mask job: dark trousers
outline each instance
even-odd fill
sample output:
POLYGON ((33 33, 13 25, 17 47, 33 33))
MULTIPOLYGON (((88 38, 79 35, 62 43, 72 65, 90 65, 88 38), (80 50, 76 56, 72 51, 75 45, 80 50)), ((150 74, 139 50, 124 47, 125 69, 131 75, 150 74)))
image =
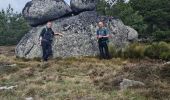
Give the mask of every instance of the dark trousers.
POLYGON ((52 55, 52 46, 50 42, 46 41, 42 41, 41 43, 42 47, 43 55, 42 57, 44 61, 47 61, 50 55, 51 57, 52 55))
POLYGON ((100 56, 101 59, 109 59, 110 57, 108 46, 107 42, 103 41, 99 41, 98 44, 99 44, 100 56))

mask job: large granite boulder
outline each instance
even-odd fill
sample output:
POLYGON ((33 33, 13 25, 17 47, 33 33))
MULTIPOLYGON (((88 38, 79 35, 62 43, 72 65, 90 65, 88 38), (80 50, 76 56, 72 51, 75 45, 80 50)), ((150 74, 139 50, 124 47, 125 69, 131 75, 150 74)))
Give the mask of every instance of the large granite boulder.
POLYGON ((138 39, 138 32, 134 29, 129 26, 126 26, 128 30, 128 40, 131 41, 137 41, 138 39))
POLYGON ((29 2, 25 5, 25 6, 23 10, 23 15, 24 17, 28 22, 31 26, 36 26, 44 23, 50 20, 53 20, 69 14, 72 12, 72 11, 69 5, 63 0, 33 0, 29 2))
POLYGON ((78 13, 84 11, 90 11, 95 9, 96 7, 97 1, 99 0, 71 0, 70 4, 71 8, 73 11, 73 12, 78 13))
MULTIPOLYGON (((98 55, 98 46, 96 36, 96 29, 98 28, 97 24, 99 20, 101 20, 105 21, 106 25, 109 29, 111 34, 112 34, 112 38, 110 39, 111 43, 115 45, 116 47, 120 48, 124 47, 127 41, 128 34, 128 30, 126 26, 123 24, 121 20, 108 17, 104 16, 100 16, 94 11, 85 11, 87 12, 83 12, 78 15, 69 17, 61 18, 53 21, 53 29, 54 31, 63 33, 64 37, 57 37, 54 39, 53 46, 53 53, 55 58, 58 57, 62 57, 83 56, 93 56, 98 55)), ((39 36, 42 30, 45 26, 46 25, 42 25, 40 26, 34 27, 25 35, 17 46, 16 49, 16 55, 19 57, 32 58, 37 57, 41 57, 42 53, 41 46, 39 46, 38 41, 39 36)))

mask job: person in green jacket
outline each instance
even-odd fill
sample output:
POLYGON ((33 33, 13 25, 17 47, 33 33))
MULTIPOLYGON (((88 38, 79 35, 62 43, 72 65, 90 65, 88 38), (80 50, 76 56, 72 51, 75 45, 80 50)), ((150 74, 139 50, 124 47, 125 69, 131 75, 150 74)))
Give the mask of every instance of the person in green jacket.
POLYGON ((100 54, 100 58, 103 59, 109 59, 110 57, 108 46, 109 40, 110 35, 108 30, 105 26, 104 28, 104 24, 101 20, 98 24, 99 28, 97 31, 97 36, 99 48, 100 54))

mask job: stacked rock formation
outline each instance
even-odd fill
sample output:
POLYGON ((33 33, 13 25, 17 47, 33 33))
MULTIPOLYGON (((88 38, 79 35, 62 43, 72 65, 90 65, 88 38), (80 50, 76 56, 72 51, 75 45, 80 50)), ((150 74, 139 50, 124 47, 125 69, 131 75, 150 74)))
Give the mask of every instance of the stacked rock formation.
POLYGON ((61 17, 71 13, 72 11, 70 7, 62 0, 33 0, 29 2, 28 2, 24 8, 23 11, 23 15, 24 17, 28 22, 31 26, 34 26, 42 24, 50 20, 53 20, 61 17))
POLYGON ((29 58, 40 57, 42 56, 42 53, 41 46, 39 46, 38 41, 39 36, 42 30, 45 26, 45 23, 49 20, 53 22, 53 27, 52 27, 55 32, 59 32, 63 33, 64 37, 57 37, 54 39, 53 46, 53 54, 54 58, 59 57, 63 57, 84 56, 93 56, 98 55, 98 46, 96 36, 96 31, 98 27, 97 24, 101 20, 105 22, 107 27, 108 27, 112 36, 110 40, 112 45, 113 44, 118 48, 123 48, 126 44, 128 40, 128 35, 130 31, 128 30, 127 26, 125 26, 121 20, 110 17, 98 15, 96 11, 95 12, 96 2, 95 0, 72 0, 70 6, 66 4, 63 0, 33 0, 30 2, 28 2, 23 10, 23 14, 25 18, 31 26, 34 26, 21 40, 17 46, 16 49, 16 55, 19 57, 29 58), (76 11, 76 15, 72 15, 75 13, 76 11))

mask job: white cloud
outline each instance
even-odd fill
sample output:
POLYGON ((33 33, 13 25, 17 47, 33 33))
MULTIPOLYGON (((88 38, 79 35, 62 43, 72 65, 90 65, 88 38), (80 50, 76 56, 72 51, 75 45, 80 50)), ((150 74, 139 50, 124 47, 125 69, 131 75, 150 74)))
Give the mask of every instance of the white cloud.
MULTIPOLYGON (((15 11, 20 12, 21 12, 25 5, 28 1, 32 1, 30 0, 0 0, 0 11, 2 9, 6 9, 10 3, 13 9, 14 8, 15 11)), ((70 0, 65 0, 69 5, 70 0)))

